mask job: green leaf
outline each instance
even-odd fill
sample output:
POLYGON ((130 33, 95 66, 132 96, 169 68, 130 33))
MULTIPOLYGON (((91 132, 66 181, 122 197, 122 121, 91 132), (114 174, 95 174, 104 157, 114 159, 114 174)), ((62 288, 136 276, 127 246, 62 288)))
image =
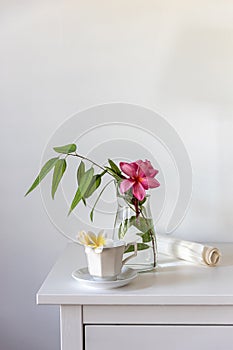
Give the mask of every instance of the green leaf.
POLYGON ((44 178, 53 168, 58 161, 59 159, 59 157, 55 157, 57 158, 53 158, 47 161, 42 168, 39 174, 29 189, 26 193, 25 196, 27 196, 31 191, 35 189, 44 178))
POLYGON ((142 201, 139 201, 139 206, 142 207, 142 205, 146 202, 147 198, 146 195, 142 201))
POLYGON ((70 214, 80 201, 84 196, 86 191, 90 184, 93 177, 94 171, 94 170, 95 169, 91 168, 85 172, 80 181, 79 187, 77 191, 71 204, 71 206, 68 215, 70 214))
MULTIPOLYGON (((77 171, 77 176, 78 186, 80 183, 81 179, 85 172, 85 165, 83 161, 81 161, 77 171)), ((84 197, 82 197, 83 204, 86 206, 86 201, 84 197)))
POLYGON ((143 240, 143 242, 150 242, 151 240, 151 234, 155 235, 154 227, 153 224, 153 220, 149 218, 144 218, 140 216, 138 216, 140 217, 132 216, 131 217, 124 220, 121 223, 118 230, 118 235, 119 239, 123 239, 128 230, 132 225, 136 227, 136 228, 141 232, 136 234, 141 236, 143 240))
POLYGON ((77 178, 79 186, 80 184, 81 179, 85 172, 85 165, 83 161, 81 161, 77 171, 77 178))
POLYGON ((102 194, 107 187, 113 180, 112 180, 108 182, 103 188, 99 194, 90 213, 90 218, 93 223, 93 218, 94 210, 102 194))
POLYGON ((143 243, 139 243, 137 244, 138 250, 144 250, 149 248, 151 247, 147 244, 143 243))
POLYGON ((77 147, 76 146, 75 144, 70 144, 66 145, 52 148, 58 153, 66 154, 70 153, 75 152, 77 147))
POLYGON ((135 215, 132 220, 132 224, 143 233, 145 233, 149 231, 150 229, 153 233, 154 231, 153 220, 150 218, 144 218, 139 216, 137 219, 135 215))
MULTIPOLYGON (((151 247, 147 244, 143 243, 137 243, 137 248, 138 252, 140 250, 144 250, 149 248, 151 247)), ((130 245, 130 247, 124 252, 126 253, 133 252, 134 250, 134 245, 130 245)))
POLYGON ((55 195, 55 194, 57 190, 59 184, 66 169, 66 160, 64 159, 59 159, 56 163, 54 169, 52 183, 52 190, 51 192, 53 200, 55 195))
POLYGON ((108 161, 112 170, 117 174, 120 176, 121 176, 121 172, 117 165, 110 159, 108 159, 108 161))
POLYGON ((107 170, 105 170, 99 174, 101 177, 106 173, 107 173, 107 170))
POLYGON ((141 234, 143 233, 137 233, 137 235, 141 237, 143 242, 146 243, 146 242, 150 242, 152 239, 152 235, 151 237, 150 231, 146 231, 148 232, 141 234))
POLYGON ((69 210, 68 215, 70 215, 70 214, 73 210, 78 204, 82 198, 82 194, 79 188, 78 188, 76 192, 72 202, 69 210))
POLYGON ((88 188, 84 195, 85 198, 87 198, 91 196, 94 192, 96 190, 97 190, 101 183, 101 177, 98 173, 97 175, 94 175, 88 188))
POLYGON ((132 225, 133 223, 131 217, 130 219, 126 219, 122 221, 119 227, 118 231, 118 235, 119 239, 123 239, 125 235, 128 230, 132 225))
POLYGON ((115 172, 113 169, 109 167, 104 167, 106 168, 108 173, 112 175, 117 181, 122 180, 121 176, 116 173, 115 172))
POLYGON ((94 170, 92 166, 90 169, 86 171, 80 180, 79 188, 81 192, 82 196, 84 196, 93 178, 94 172, 94 170))

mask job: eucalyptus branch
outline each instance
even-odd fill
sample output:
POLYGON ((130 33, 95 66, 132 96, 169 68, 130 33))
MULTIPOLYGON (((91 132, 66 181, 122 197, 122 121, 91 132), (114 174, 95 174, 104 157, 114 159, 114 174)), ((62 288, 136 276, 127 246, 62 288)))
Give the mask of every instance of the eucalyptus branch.
MULTIPOLYGON (((75 152, 75 154, 71 153, 68 153, 67 156, 74 156, 82 159, 92 163, 94 165, 98 167, 104 171, 106 171, 106 169, 100 165, 90 159, 75 152)), ((109 174, 111 175, 110 172, 109 174)))
POLYGON ((110 180, 107 184, 106 183, 104 187, 103 187, 96 200, 91 211, 90 216, 91 221, 93 221, 93 216, 94 210, 102 194, 105 190, 109 184, 113 182, 113 180, 110 180))
MULTIPOLYGON (((116 179, 117 177, 119 181, 121 178, 118 174, 114 173, 114 176, 108 169, 108 167, 104 167, 100 165, 92 160, 75 152, 74 154, 72 153, 68 153, 67 156, 72 156, 77 157, 81 159, 85 160, 91 163, 96 166, 102 170, 104 171, 101 174, 101 176, 105 174, 103 173, 108 173, 108 174, 116 179)), ((114 172, 113 169, 112 171, 114 172)))

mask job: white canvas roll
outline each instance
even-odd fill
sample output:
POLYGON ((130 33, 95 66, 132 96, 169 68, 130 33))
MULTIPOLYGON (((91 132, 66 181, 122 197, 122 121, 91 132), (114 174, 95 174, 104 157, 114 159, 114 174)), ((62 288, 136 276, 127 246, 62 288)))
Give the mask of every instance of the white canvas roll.
POLYGON ((214 266, 218 264, 220 260, 221 254, 218 248, 190 241, 186 241, 178 239, 173 237, 162 235, 157 235, 158 252, 164 254, 168 255, 184 260, 196 263, 204 264, 210 266, 214 266))

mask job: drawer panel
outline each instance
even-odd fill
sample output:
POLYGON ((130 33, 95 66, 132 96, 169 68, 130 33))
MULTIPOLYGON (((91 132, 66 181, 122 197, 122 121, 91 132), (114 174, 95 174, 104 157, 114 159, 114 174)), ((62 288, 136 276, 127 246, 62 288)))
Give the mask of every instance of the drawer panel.
POLYGON ((130 326, 90 325, 85 327, 85 338, 86 350, 127 350, 131 349, 136 350, 159 350, 157 349, 166 350, 208 350, 206 349, 217 350, 221 349, 228 350, 232 350, 233 338, 233 326, 150 326, 130 326))
POLYGON ((119 325, 128 324, 169 324, 167 325, 176 324, 194 324, 198 325, 203 324, 211 324, 215 325, 226 324, 233 325, 233 305, 136 305, 138 306, 130 305, 83 305, 83 320, 84 324, 121 324, 119 325))

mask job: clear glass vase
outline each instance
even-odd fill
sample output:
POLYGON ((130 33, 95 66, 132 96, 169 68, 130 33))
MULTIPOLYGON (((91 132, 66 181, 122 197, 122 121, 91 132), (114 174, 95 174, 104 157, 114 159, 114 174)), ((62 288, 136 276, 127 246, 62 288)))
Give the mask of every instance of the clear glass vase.
MULTIPOLYGON (((114 228, 114 239, 122 239, 128 242, 133 242, 137 241, 138 252, 136 257, 130 260, 127 266, 141 272, 150 271, 155 269, 157 265, 157 252, 156 235, 150 208, 150 195, 146 196, 143 201, 139 202, 132 194, 121 194, 119 189, 117 186, 117 195, 118 205, 114 228)), ((126 256, 133 250, 133 246, 130 246, 126 252, 126 256)))

